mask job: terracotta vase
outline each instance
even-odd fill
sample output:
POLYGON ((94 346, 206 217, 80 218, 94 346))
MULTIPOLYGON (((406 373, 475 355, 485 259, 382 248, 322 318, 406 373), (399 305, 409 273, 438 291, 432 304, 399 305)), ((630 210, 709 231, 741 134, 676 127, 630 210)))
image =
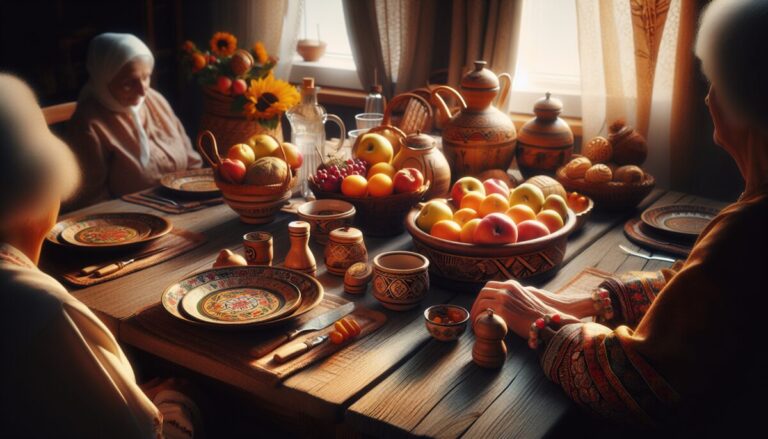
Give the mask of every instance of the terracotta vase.
POLYGON ((422 172, 425 182, 430 182, 430 186, 424 196, 427 200, 447 194, 451 186, 451 169, 444 155, 436 148, 435 141, 431 136, 423 134, 417 132, 406 137, 401 149, 395 157, 392 164, 396 169, 409 168, 415 168, 422 172))
POLYGON ((461 93, 448 86, 440 86, 432 89, 432 96, 443 118, 444 126, 442 134, 443 142, 443 152, 450 166, 453 180, 469 175, 475 176, 488 169, 508 169, 515 156, 515 149, 517 141, 517 134, 510 117, 495 107, 492 103, 499 96, 498 106, 503 106, 511 85, 511 77, 505 73, 498 76, 484 67, 486 63, 482 61, 476 61, 474 70, 463 77, 460 85, 461 93), (461 103, 461 110, 452 115, 448 106, 440 95, 441 91, 449 93, 461 103), (500 79, 504 82, 502 87, 500 79))
POLYGON ((534 107, 535 117, 524 124, 519 135, 517 153, 517 165, 525 178, 541 174, 553 176, 557 169, 570 161, 574 144, 574 136, 568 124, 559 117, 562 110, 562 102, 554 97, 553 99, 548 91, 545 97, 537 101, 534 107))

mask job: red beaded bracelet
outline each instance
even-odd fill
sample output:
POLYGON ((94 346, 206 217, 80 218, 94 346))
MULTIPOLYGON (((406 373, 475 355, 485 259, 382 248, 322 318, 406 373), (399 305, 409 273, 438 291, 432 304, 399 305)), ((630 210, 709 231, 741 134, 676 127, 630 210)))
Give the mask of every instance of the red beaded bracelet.
POLYGON ((559 324, 561 321, 561 316, 558 314, 554 314, 550 315, 545 315, 544 317, 536 319, 532 324, 529 333, 528 346, 532 349, 537 349, 541 345, 541 341, 539 335, 540 331, 551 323, 559 324))

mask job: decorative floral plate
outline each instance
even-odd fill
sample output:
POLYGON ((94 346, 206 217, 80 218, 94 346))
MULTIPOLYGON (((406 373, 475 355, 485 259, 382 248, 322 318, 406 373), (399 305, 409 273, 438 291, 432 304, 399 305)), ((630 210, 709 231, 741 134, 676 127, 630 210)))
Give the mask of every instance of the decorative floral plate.
POLYGON ((60 245, 90 248, 114 248, 133 245, 150 241, 165 235, 172 230, 172 224, 166 219, 155 215, 131 212, 113 213, 93 214, 67 219, 56 224, 46 237, 49 242, 60 245))
POLYGON ((693 205, 668 205, 645 210, 641 216, 642 222, 654 229, 661 231, 694 238, 698 236, 712 219, 718 214, 718 210, 710 207, 693 205))
POLYGON ((264 266, 247 266, 243 267, 227 267, 207 270, 190 275, 166 288, 161 297, 161 302, 164 308, 173 316, 187 323, 206 325, 217 328, 226 328, 263 327, 276 325, 298 317, 312 310, 322 301, 324 294, 323 286, 314 278, 303 273, 283 268, 264 266), (246 324, 232 325, 223 324, 219 321, 213 323, 189 317, 181 307, 182 298, 199 287, 225 277, 230 278, 253 278, 272 279, 285 282, 294 286, 301 292, 299 304, 295 310, 275 318, 246 324))
POLYGON ((200 196, 212 196, 219 195, 220 191, 214 182, 213 170, 210 168, 188 170, 165 175, 160 179, 160 184, 167 189, 177 193, 190 194, 200 196))
POLYGON ((192 289, 183 298, 180 305, 183 312, 194 319, 209 323, 231 325, 246 325, 278 318, 295 310, 301 304, 301 293, 295 285, 279 279, 249 275, 234 271, 220 271, 214 280, 192 289))

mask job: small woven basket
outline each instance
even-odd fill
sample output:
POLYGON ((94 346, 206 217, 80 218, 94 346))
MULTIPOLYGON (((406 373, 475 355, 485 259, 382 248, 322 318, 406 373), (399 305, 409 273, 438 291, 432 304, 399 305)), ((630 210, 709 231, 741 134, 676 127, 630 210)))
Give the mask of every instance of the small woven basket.
POLYGON ((597 209, 614 210, 622 210, 634 208, 652 191, 655 186, 655 180, 653 176, 645 172, 644 180, 638 183, 628 183, 611 181, 603 183, 591 183, 586 181, 582 178, 576 179, 571 179, 566 176, 564 167, 561 167, 556 174, 556 178, 565 188, 569 192, 574 191, 578 192, 592 199, 597 209))

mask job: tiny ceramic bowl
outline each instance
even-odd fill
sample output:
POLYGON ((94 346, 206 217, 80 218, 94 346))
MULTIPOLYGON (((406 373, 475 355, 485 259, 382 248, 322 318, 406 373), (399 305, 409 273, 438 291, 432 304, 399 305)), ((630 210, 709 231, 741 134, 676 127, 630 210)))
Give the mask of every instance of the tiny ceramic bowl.
POLYGON ((382 253, 376 256, 373 261, 373 289, 374 297, 381 302, 384 307, 393 310, 402 311, 414 308, 424 299, 429 289, 429 276, 428 272, 429 260, 421 254, 407 251, 392 251, 382 253))
POLYGON ((455 341, 465 332, 470 314, 465 308, 456 305, 444 304, 430 306, 424 312, 425 324, 428 331, 432 337, 440 341, 455 341))
POLYGON ((327 46, 326 42, 322 41, 307 39, 302 39, 297 42, 297 51, 304 61, 309 62, 313 62, 319 60, 324 54, 327 46))
POLYGON ((576 219, 576 225, 574 231, 580 230, 586 223, 591 215, 594 208, 595 203, 591 198, 584 196, 588 199, 588 204, 585 210, 581 211, 582 212, 575 213, 576 219))
POLYGON ((331 199, 320 199, 318 200, 310 201, 299 206, 297 210, 300 219, 309 223, 311 228, 310 235, 319 243, 324 245, 328 242, 328 238, 331 231, 340 228, 352 225, 356 211, 354 205, 343 200, 331 199))

